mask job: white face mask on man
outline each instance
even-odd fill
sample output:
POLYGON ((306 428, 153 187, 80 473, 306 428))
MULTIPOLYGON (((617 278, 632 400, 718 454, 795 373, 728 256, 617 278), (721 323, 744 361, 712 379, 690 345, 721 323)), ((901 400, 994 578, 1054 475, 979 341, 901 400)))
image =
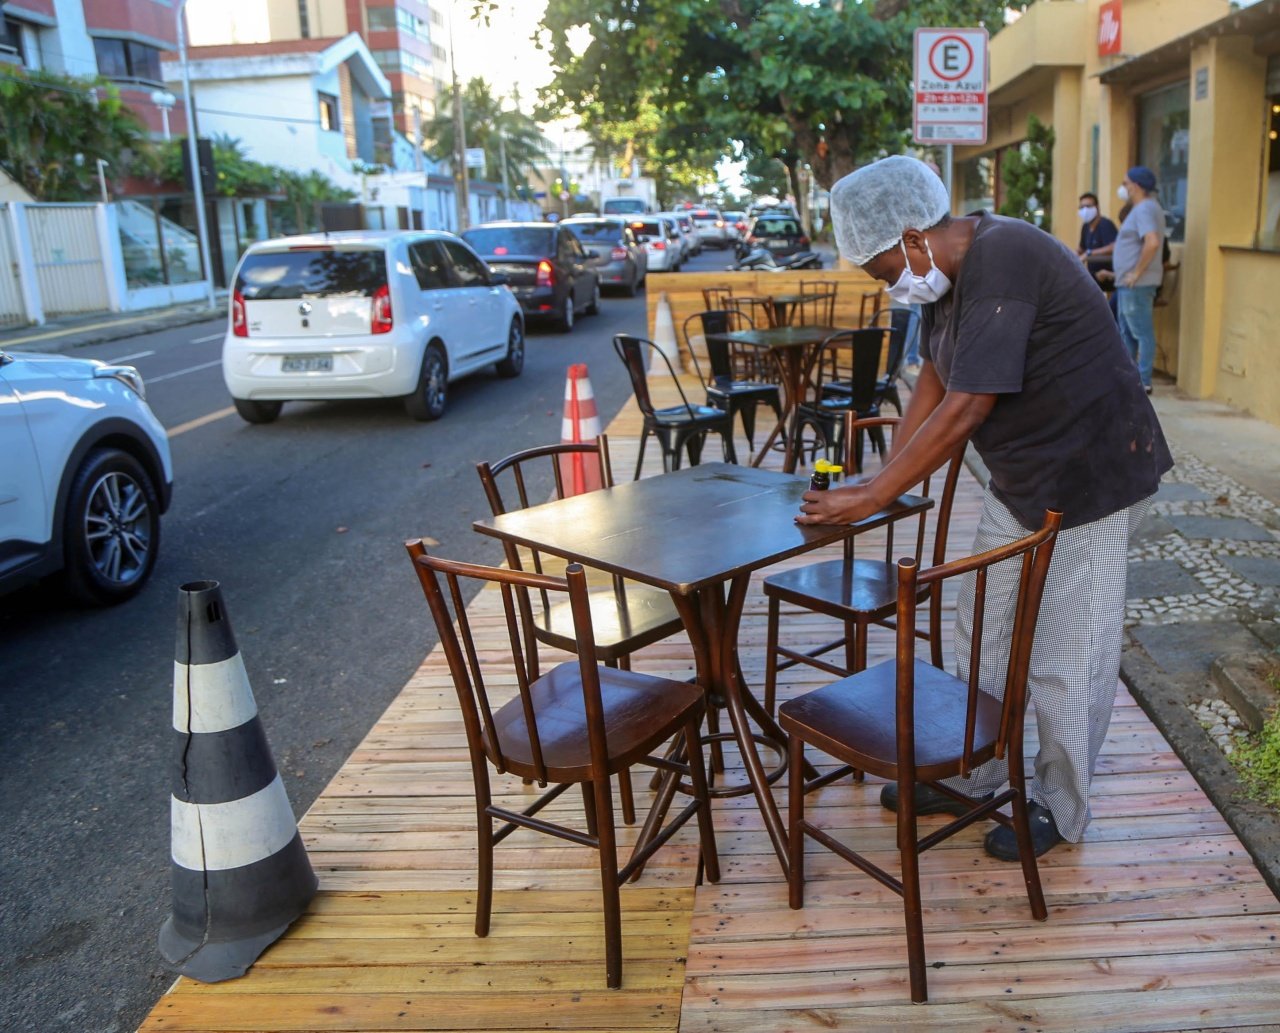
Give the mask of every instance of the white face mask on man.
POLYGON ((924 276, 915 273, 911 268, 904 241, 900 241, 905 263, 903 272, 899 278, 887 291, 891 298, 900 304, 928 304, 938 301, 951 289, 951 282, 934 263, 931 248, 926 237, 926 249, 930 262, 930 270, 924 276))
POLYGON ((1079 217, 1081 221, 1087 223, 1091 222, 1098 217, 1098 207, 1086 205, 1079 208, 1079 217))
POLYGON ((1117 190, 1117 197, 1123 202, 1127 202, 1130 198, 1128 189, 1126 185, 1122 183, 1117 190))

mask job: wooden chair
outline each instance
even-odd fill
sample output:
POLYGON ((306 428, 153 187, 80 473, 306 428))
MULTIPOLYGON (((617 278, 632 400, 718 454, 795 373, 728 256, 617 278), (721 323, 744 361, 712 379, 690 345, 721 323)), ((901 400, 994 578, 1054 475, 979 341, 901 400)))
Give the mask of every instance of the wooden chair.
MULTIPOLYGON (((589 594, 596 657, 608 666, 629 670, 631 653, 684 630, 669 593, 614 576, 609 586, 592 587, 589 594)), ((495 516, 545 501, 545 493, 530 499, 529 483, 546 483, 538 468, 548 468, 554 484, 554 498, 565 498, 566 467, 573 461, 591 463, 603 488, 613 486, 606 435, 600 435, 595 442, 554 444, 527 449, 491 463, 479 462, 476 468, 491 510, 495 516)), ((520 588, 520 608, 525 652, 531 678, 539 677, 538 643, 574 654, 578 649, 574 617, 566 599, 553 603, 550 592, 531 594, 520 588)), ((625 775, 619 780, 623 819, 628 826, 636 821, 631 783, 625 775)), ((504 540, 505 559, 512 570, 526 569, 519 547, 504 540)), ((529 549, 530 565, 537 574, 546 573, 541 552, 529 549)))
MULTIPOLYGON (((886 330, 872 327, 837 331, 826 338, 814 353, 806 379, 814 388, 814 396, 799 403, 793 412, 791 432, 799 455, 808 447, 814 457, 820 448, 828 455, 833 445, 837 454, 846 453, 856 459, 856 464, 845 469, 861 472, 861 432, 857 437, 857 452, 848 453, 843 439, 845 413, 853 412, 859 420, 880 416, 875 401, 875 389, 886 341, 886 330)), ((869 427, 869 436, 882 456, 886 448, 881 427, 875 423, 869 427)))
POLYGON ((801 279, 799 282, 799 289, 798 293, 802 295, 813 294, 838 293, 838 284, 832 281, 826 280, 809 280, 801 279))
POLYGON ((761 404, 768 405, 780 421, 782 417, 781 390, 777 382, 780 373, 771 380, 758 381, 738 376, 736 370, 757 366, 772 359, 768 352, 759 357, 754 349, 711 339, 711 335, 755 327, 749 318, 736 310, 712 310, 694 314, 686 319, 682 329, 695 369, 705 388, 707 404, 740 415, 749 446, 754 452, 754 432, 756 409, 761 404), (711 375, 705 377, 690 338, 690 327, 695 325, 703 336, 711 375))
POLYGON ((564 579, 429 557, 421 540, 406 544, 439 634, 461 709, 473 777, 478 823, 477 936, 486 936, 490 929, 495 845, 521 827, 598 850, 602 888, 607 986, 620 988, 622 968, 620 886, 683 825, 696 816, 700 832, 701 860, 708 881, 719 881, 719 870, 700 735, 705 706, 700 686, 598 665, 585 570, 580 564, 569 564, 564 579), (693 800, 623 866, 618 867, 610 776, 626 773, 637 762, 681 774, 676 785, 691 785, 693 800), (567 594, 579 644, 578 659, 560 664, 539 679, 530 677, 521 644, 520 595, 529 591, 567 594), (504 703, 490 699, 484 675, 499 665, 491 655, 481 657, 466 610, 464 583, 499 584, 518 693, 504 703), (519 812, 493 803, 489 766, 497 772, 532 779, 548 791, 519 812), (583 793, 586 832, 536 816, 540 810, 575 784, 583 793), (661 746, 682 732, 689 764, 656 755, 661 746))
POLYGON ((722 310, 731 307, 732 288, 728 286, 703 287, 702 293, 705 308, 709 310, 722 310))
MULTIPOLYGON (((901 546, 895 546, 895 524, 888 527, 882 559, 856 557, 856 537, 845 539, 844 557, 779 572, 765 579, 763 588, 768 604, 764 706, 773 714, 778 673, 802 663, 841 678, 866 669, 868 628, 873 625, 892 628, 897 605, 896 560, 901 554, 901 546), (803 653, 779 643, 780 611, 781 604, 829 616, 842 623, 842 636, 803 653), (843 646, 844 666, 819 658, 843 646)), ((937 480, 928 477, 913 493, 933 498, 936 502, 932 554, 933 566, 945 563, 953 501, 965 451, 961 447, 946 466, 939 493, 930 493, 937 480)), ((942 607, 941 584, 933 584, 922 589, 917 603, 929 602, 927 629, 916 628, 916 637, 929 641, 933 665, 942 666, 942 607)), ((847 412, 844 439, 849 450, 860 449, 858 437, 873 427, 895 431, 900 421, 896 416, 859 420, 847 412)), ((913 556, 917 566, 921 563, 926 537, 926 514, 922 513, 916 519, 913 556)), ((853 457, 845 456, 846 469, 853 469, 853 457)))
POLYGON ((714 407, 690 404, 669 360, 651 341, 625 334, 618 334, 613 338, 614 349, 627 369, 636 399, 643 416, 643 429, 634 479, 639 479, 648 436, 653 435, 657 438, 663 451, 664 472, 681 468, 681 448, 686 449, 690 465, 698 465, 706 435, 713 431, 721 436, 724 459, 730 463, 737 463, 732 430, 732 413, 714 407), (681 398, 681 405, 656 410, 649 394, 646 349, 650 357, 656 355, 664 365, 681 398))
POLYGON ((826 291, 806 293, 802 292, 801 300, 791 309, 791 324, 799 326, 817 326, 830 327, 835 325, 835 310, 837 291, 833 288, 826 291))
POLYGON ((755 327, 777 327, 775 309, 771 299, 765 296, 732 296, 723 307, 737 310, 750 318, 755 327))
POLYGON ((872 291, 865 291, 860 294, 858 327, 867 327, 871 326, 881 310, 884 298, 884 291, 879 289, 872 291))
POLYGON ((897 563, 897 656, 890 660, 782 704, 779 710, 781 728, 789 735, 789 904, 796 909, 803 907, 806 838, 812 838, 903 897, 911 997, 917 1003, 928 999, 918 855, 984 817, 1015 829, 1023 876, 1033 918, 1044 920, 1047 915, 1028 823, 1023 752, 1023 730, 1027 699, 1027 673, 1041 598, 1061 515, 1050 512, 1041 529, 1009 545, 921 571, 913 558, 897 563), (863 771, 898 782, 897 843, 901 865, 899 879, 804 818, 804 793, 852 771, 863 771), (973 655, 966 678, 958 678, 915 658, 915 614, 920 592, 963 573, 976 576, 973 655), (1022 565, 1011 645, 1005 669, 1003 701, 985 693, 978 685, 987 571, 995 564, 1020 560, 1022 565), (1010 787, 988 799, 974 799, 939 784, 943 779, 966 775, 981 764, 995 757, 1008 759, 1010 787), (913 787, 922 783, 970 807, 962 816, 919 839, 913 787), (806 784, 800 775, 806 742, 836 759, 842 766, 806 784), (1012 820, 996 809, 1010 803, 1012 820))

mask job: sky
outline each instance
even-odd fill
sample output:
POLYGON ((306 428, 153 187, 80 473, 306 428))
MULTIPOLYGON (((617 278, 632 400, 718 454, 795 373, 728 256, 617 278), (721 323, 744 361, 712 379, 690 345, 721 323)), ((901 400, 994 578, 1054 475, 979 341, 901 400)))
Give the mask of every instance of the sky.
POLYGON ((459 78, 463 80, 477 76, 485 78, 498 96, 508 96, 518 87, 524 109, 528 111, 536 98, 537 90, 548 83, 553 75, 545 52, 536 49, 531 40, 545 9, 545 0, 497 0, 499 8, 491 17, 488 26, 470 19, 470 0, 453 0, 453 33, 455 57, 459 78))

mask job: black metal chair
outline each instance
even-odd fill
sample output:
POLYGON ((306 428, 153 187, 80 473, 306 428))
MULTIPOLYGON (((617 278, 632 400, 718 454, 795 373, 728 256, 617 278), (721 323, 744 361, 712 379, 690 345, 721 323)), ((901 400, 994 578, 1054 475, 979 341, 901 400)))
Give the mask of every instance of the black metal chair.
MULTIPOLYGON (((893 628, 897 599, 896 561, 904 554, 906 542, 895 544, 896 523, 887 527, 883 556, 876 558, 855 555, 857 537, 846 538, 843 559, 828 560, 782 571, 765 579, 763 586, 768 605, 764 706, 773 714, 778 673, 801 663, 840 677, 850 675, 866 668, 868 630, 871 625, 893 628), (780 608, 782 604, 825 615, 841 622, 844 631, 840 637, 804 652, 779 643, 780 608), (841 647, 845 650, 843 666, 819 658, 841 647)), ((911 493, 932 498, 936 501, 931 563, 935 566, 945 562, 953 503, 964 454, 962 446, 947 464, 940 493, 931 492, 936 477, 927 478, 911 493)), ((918 603, 929 602, 927 629, 915 631, 917 638, 930 642, 931 662, 942 667, 942 600, 940 583, 923 588, 918 603)), ((858 433, 875 427, 895 431, 901 418, 889 416, 855 422, 852 412, 844 414, 848 425, 843 436, 846 444, 856 448, 858 433)), ((922 512, 915 518, 913 555, 917 566, 922 561, 926 532, 926 514, 922 512)), ((853 456, 844 460, 852 465, 853 456)))
MULTIPOLYGON (((846 449, 843 438, 846 413, 852 413, 860 420, 880 416, 876 400, 876 386, 887 335, 885 327, 861 329, 840 330, 827 337, 814 353, 807 380, 814 385, 815 395, 798 404, 793 415, 791 432, 799 454, 803 453, 807 444, 812 457, 816 457, 819 448, 828 456, 833 446, 837 455, 844 454, 855 461, 854 471, 861 472, 862 430, 857 430, 853 449, 846 449)), ((882 428, 872 425, 867 432, 878 452, 883 455, 886 449, 882 428)))
MULTIPOLYGON (((712 339, 712 335, 755 328, 749 317, 736 310, 722 309, 696 313, 685 320, 682 331, 696 371, 705 388, 707 404, 740 415, 749 446, 754 452, 754 433, 756 410, 760 404, 768 405, 780 421, 782 417, 781 389, 776 382, 741 379, 734 372, 746 365, 744 352, 757 350, 712 339), (690 327, 696 324, 702 332, 711 376, 705 376, 690 337, 690 327)), ((751 359, 758 363, 762 357, 752 354, 751 359)), ((773 357, 765 353, 766 360, 773 357)))
POLYGON ((473 780, 478 829, 476 936, 488 936, 491 918, 495 846, 517 829, 531 830, 598 851, 604 925, 606 982, 611 989, 622 986, 621 888, 680 827, 696 818, 703 870, 711 883, 720 877, 700 735, 706 696, 699 685, 600 666, 597 661, 585 570, 580 564, 569 564, 563 578, 450 561, 428 555, 421 540, 406 545, 432 614, 458 698, 473 780), (610 778, 625 774, 637 763, 677 773, 676 789, 689 792, 693 799, 619 869, 610 778), (521 646, 517 590, 555 593, 567 597, 580 646, 577 659, 560 664, 540 678, 530 677, 521 646), (502 659, 479 649, 465 605, 471 587, 499 586, 505 623, 506 662, 513 665, 517 691, 510 693, 502 659), (489 767, 537 783, 546 791, 529 805, 514 809, 493 800, 489 767), (582 793, 586 831, 539 815, 543 808, 576 784, 582 793), (657 753, 677 734, 683 736, 685 763, 657 753), (505 689, 506 700, 490 698, 486 679, 505 689))
POLYGON ((904 362, 907 331, 913 314, 907 309, 881 309, 872 325, 884 325, 886 313, 889 333, 885 375, 878 380, 876 386, 875 403, 878 407, 886 403, 892 405, 900 417, 903 411, 898 387, 904 362))
POLYGON ((664 473, 681 467, 681 448, 686 451, 690 465, 698 465, 706 435, 714 432, 721 436, 724 462, 737 463, 733 440, 733 413, 715 407, 690 403, 669 360, 651 341, 628 334, 617 334, 613 339, 614 349, 628 371, 637 403, 643 415, 643 429, 634 478, 639 479, 648 437, 653 434, 657 438, 663 451, 664 473), (657 355, 665 367, 682 400, 680 405, 656 409, 649 394, 646 349, 650 356, 657 355))
MULTIPOLYGON (((667 592, 614 576, 608 585, 593 586, 589 592, 595 655, 608 666, 629 671, 631 654, 644 647, 683 631, 683 622, 667 592)), ((601 487, 611 487, 613 482, 606 435, 588 443, 565 443, 529 448, 491 463, 477 463, 477 471, 494 516, 535 505, 546 498, 530 498, 529 481, 540 480, 539 468, 549 468, 556 498, 566 496, 567 469, 575 462, 590 464, 601 487)), ((523 634, 530 677, 539 677, 539 643, 571 653, 579 652, 575 621, 567 600, 543 591, 534 594, 522 586, 518 591, 523 634)), ((632 787, 625 773, 619 777, 624 822, 629 825, 635 821, 632 787)), ((525 560, 516 544, 504 540, 505 559, 512 570, 525 569, 525 560)), ((529 549, 529 564, 537 574, 547 573, 541 552, 529 549)))
POLYGON ((1044 921, 1047 915, 1029 824, 1022 740, 1027 702, 1027 675, 1043 589, 1062 514, 1047 512, 1042 529, 1008 545, 921 571, 915 559, 902 559, 896 567, 897 645, 895 658, 786 702, 779 709, 780 724, 789 737, 789 905, 795 909, 803 908, 807 839, 813 839, 902 897, 911 999, 919 1004, 928 997, 919 855, 983 818, 1014 828, 1024 884, 1034 919, 1044 921), (920 590, 964 574, 975 577, 974 628, 982 628, 988 569, 1001 562, 1019 563, 1020 577, 1008 656, 981 657, 982 634, 975 634, 972 662, 959 678, 915 658, 914 626, 920 590), (829 832, 830 822, 805 820, 805 793, 858 770, 899 783, 895 839, 900 859, 900 878, 837 839, 829 832), (994 757, 1008 758, 1009 787, 988 797, 973 798, 938 783, 963 776, 994 757), (921 837, 917 825, 915 785, 927 785, 965 808, 959 817, 921 837), (807 783, 800 772, 806 743, 834 758, 841 766, 807 783), (982 690, 979 676, 984 660, 1003 667, 1003 700, 982 690), (1009 803, 1012 818, 997 809, 1009 803))

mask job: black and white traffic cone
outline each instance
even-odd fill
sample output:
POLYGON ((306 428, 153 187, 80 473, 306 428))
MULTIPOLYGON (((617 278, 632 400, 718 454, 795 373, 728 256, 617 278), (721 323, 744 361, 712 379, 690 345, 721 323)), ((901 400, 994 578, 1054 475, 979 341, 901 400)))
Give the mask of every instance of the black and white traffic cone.
POLYGON ((178 612, 173 715, 177 752, 171 802, 172 914, 159 931, 159 949, 167 962, 183 974, 207 983, 242 976, 260 955, 302 913, 318 888, 281 779, 276 769, 217 581, 198 581, 181 586, 178 612))

